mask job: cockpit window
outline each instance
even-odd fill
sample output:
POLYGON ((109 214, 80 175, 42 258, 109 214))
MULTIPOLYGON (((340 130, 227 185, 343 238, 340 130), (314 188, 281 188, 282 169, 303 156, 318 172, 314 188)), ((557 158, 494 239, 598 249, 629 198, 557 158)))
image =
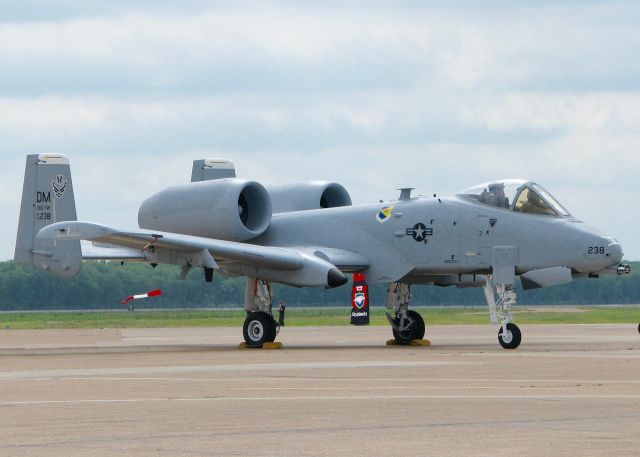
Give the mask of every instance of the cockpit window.
POLYGON ((463 191, 462 195, 478 202, 489 206, 531 214, 537 214, 555 216, 569 216, 568 211, 543 188, 537 184, 529 181, 519 180, 504 180, 483 184, 463 191))
POLYGON ((558 215, 565 216, 570 216, 570 213, 549 193, 545 189, 539 185, 535 183, 529 183, 529 185, 545 202, 549 204, 558 215))
POLYGON ((526 186, 519 194, 514 206, 514 211, 519 212, 535 214, 541 214, 555 216, 559 214, 554 210, 538 195, 531 189, 526 186))
POLYGON ((465 190, 461 194, 486 205, 506 209, 510 209, 514 200, 520 189, 526 182, 522 180, 503 180, 495 182, 482 184, 465 190))

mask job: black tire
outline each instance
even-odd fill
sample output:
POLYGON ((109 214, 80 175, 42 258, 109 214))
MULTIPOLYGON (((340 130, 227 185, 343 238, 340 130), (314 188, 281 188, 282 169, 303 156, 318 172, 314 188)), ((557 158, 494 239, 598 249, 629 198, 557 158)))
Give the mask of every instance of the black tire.
POLYGON ((254 347, 262 347, 264 343, 275 341, 277 329, 276 323, 272 317, 268 313, 261 311, 253 312, 248 314, 243 326, 243 335, 247 346, 254 347))
MULTIPOLYGON (((410 344, 414 340, 419 340, 424 338, 425 332, 425 324, 421 315, 415 311, 408 309, 407 314, 409 318, 413 319, 413 322, 410 327, 403 331, 399 332, 393 328, 392 330, 394 338, 398 344, 410 344)), ((400 326, 400 318, 396 318, 393 323, 397 326, 400 326)))
POLYGON ((414 339, 419 340, 423 339, 425 334, 426 329, 424 320, 419 313, 415 311, 409 310, 408 313, 409 316, 414 319, 416 327, 414 335, 414 339))
POLYGON ((638 331, 640 334, 640 323, 638 326, 638 331))
POLYGON ((505 338, 503 338, 503 327, 501 326, 498 333, 498 340, 501 346, 506 349, 516 349, 520 345, 521 341, 521 332, 518 326, 512 323, 506 324, 507 330, 510 334, 505 338))

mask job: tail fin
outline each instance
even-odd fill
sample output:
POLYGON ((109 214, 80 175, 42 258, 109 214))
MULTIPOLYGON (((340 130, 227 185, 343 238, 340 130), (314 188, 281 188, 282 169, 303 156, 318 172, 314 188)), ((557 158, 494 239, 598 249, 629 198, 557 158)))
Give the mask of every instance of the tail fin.
POLYGON ((199 160, 194 160, 193 164, 191 182, 196 182, 228 178, 236 178, 235 166, 234 163, 227 159, 201 159, 199 160))
POLYGON ((80 271, 82 260, 80 241, 59 241, 40 239, 36 236, 42 228, 56 222, 77 220, 74 196, 69 162, 66 156, 51 154, 27 155, 19 222, 14 260, 60 277, 69 278, 75 276, 80 271))

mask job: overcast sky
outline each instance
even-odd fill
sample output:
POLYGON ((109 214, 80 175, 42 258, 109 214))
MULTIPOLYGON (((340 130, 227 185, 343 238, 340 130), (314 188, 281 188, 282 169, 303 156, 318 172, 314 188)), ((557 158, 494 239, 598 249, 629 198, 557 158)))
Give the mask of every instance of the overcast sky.
POLYGON ((547 187, 573 214, 620 240, 629 259, 640 259, 640 209, 640 5, 632 1, 521 1, 293 2, 137 1, 40 1, 0 1, 0 168, 1 260, 13 257, 25 154, 46 152, 65 153, 71 160, 79 219, 137 228, 137 207, 146 196, 168 185, 189 181, 192 159, 222 156, 234 160, 240 176, 266 182, 322 179, 338 181, 348 188, 356 204, 397 197, 396 187, 415 186, 420 194, 451 194, 476 183, 503 177, 530 177, 547 187))

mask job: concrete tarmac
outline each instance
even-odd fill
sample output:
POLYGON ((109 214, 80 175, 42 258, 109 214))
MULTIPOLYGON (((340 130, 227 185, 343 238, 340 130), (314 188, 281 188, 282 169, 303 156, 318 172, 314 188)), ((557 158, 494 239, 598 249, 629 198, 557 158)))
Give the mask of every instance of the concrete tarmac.
POLYGON ((516 351, 505 351, 498 346, 495 327, 488 326, 435 326, 426 328, 432 347, 385 347, 391 333, 388 327, 354 327, 284 328, 279 338, 285 346, 280 350, 237 350, 242 330, 235 328, 88 330, 0 330, 0 456, 399 456, 640 456, 640 336, 635 325, 522 325, 523 345, 516 351))

